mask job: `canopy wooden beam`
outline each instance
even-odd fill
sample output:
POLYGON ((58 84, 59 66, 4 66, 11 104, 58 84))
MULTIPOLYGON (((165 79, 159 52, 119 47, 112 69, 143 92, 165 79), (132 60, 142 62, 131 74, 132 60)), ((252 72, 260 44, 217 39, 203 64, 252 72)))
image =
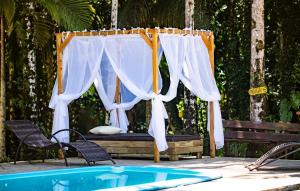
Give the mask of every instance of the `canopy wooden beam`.
MULTIPOLYGON (((74 36, 67 36, 63 42, 62 41, 61 49, 64 50, 64 49, 72 39, 74 36)), ((62 37, 63 39, 63 36, 62 37)))
MULTIPOLYGON (((216 154, 215 149, 214 129, 214 109, 213 102, 209 102, 209 109, 210 117, 209 122, 210 120, 210 134, 209 132, 210 138, 210 156, 211 158, 215 158, 216 154)), ((207 46, 209 55, 212 72, 214 75, 214 40, 213 33, 210 34, 208 41, 209 39, 209 43, 205 46, 207 46)), ((206 39, 204 36, 202 39, 206 39)))
POLYGON ((203 35, 209 37, 212 33, 211 31, 197 30, 190 30, 170 29, 159 29, 155 28, 157 29, 141 29, 121 30, 110 30, 96 31, 76 32, 60 33, 56 33, 56 36, 60 34, 61 38, 66 34, 67 35, 63 42, 61 48, 63 52, 64 49, 72 39, 75 36, 104 36, 117 35, 136 34, 140 34, 149 46, 151 45, 147 39, 148 38, 146 34, 161 33, 174 34, 189 35, 187 34, 194 35, 203 35))
MULTIPOLYGON (((58 89, 58 95, 63 93, 63 66, 62 59, 63 55, 62 42, 62 35, 61 33, 57 33, 56 36, 56 44, 57 50, 56 54, 57 58, 57 71, 58 89)), ((60 148, 58 151, 58 158, 61 159, 65 158, 64 153, 60 148)))
POLYGON ((62 35, 61 33, 57 33, 56 36, 56 41, 57 53, 56 51, 57 57, 57 72, 58 88, 58 94, 62 94, 63 92, 63 72, 62 59, 63 55, 62 40, 62 35))
POLYGON ((152 47, 152 42, 149 38, 145 33, 140 33, 140 35, 144 40, 151 49, 152 47))
MULTIPOLYGON (((159 89, 158 86, 158 34, 155 30, 153 34, 152 32, 152 62, 153 86, 153 92, 156 94, 158 94, 159 89)), ((156 163, 160 162, 160 154, 158 150, 156 142, 154 140, 154 162, 156 163)))
MULTIPOLYGON (((93 31, 73 32, 69 32, 68 31, 67 36, 106 36, 113 35, 132 34, 138 34, 142 33, 147 34, 159 33, 176 34, 186 35, 189 34, 194 35, 198 35, 203 34, 210 35, 211 31, 207 30, 184 30, 173 28, 175 29, 159 29, 157 28, 153 29, 145 28, 147 29, 142 29, 136 28, 138 29, 122 30, 109 30, 97 31, 93 31)), ((66 34, 66 32, 62 32, 64 33, 56 33, 59 34, 66 34)))
MULTIPOLYGON (((121 82, 119 78, 118 77, 117 75, 116 78, 116 86, 115 99, 115 103, 120 104, 121 102, 121 92, 120 88, 121 86, 121 82)), ((116 110, 118 122, 118 127, 120 128, 119 113, 119 109, 117 108, 116 110)))

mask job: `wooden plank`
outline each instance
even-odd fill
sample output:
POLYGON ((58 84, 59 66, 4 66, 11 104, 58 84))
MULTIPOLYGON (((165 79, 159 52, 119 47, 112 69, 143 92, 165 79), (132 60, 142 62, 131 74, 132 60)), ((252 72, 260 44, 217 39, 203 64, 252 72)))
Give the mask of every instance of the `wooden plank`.
POLYGON ((145 33, 140 33, 140 35, 148 45, 151 49, 152 47, 152 42, 149 38, 145 33))
POLYGON ((300 124, 292 123, 288 123, 278 122, 280 123, 275 123, 275 127, 278 129, 280 129, 290 131, 300 132, 300 124))
MULTIPOLYGON (((142 158, 153 158, 153 153, 149 154, 135 154, 129 153, 123 154, 125 153, 116 154, 112 153, 111 156, 114 157, 127 157, 142 158)), ((161 154, 160 157, 163 158, 169 158, 169 155, 163 154, 161 154)))
POLYGON ((137 148, 139 147, 143 148, 148 147, 151 151, 153 147, 153 142, 147 141, 91 141, 93 142, 100 145, 100 146, 105 147, 133 147, 137 148))
MULTIPOLYGON (((128 156, 132 155, 137 156, 142 155, 143 157, 146 153, 149 156, 154 156, 152 150, 153 146, 154 146, 153 142, 145 141, 92 141, 104 148, 107 152, 111 154, 115 154, 124 156, 128 156)), ((203 146, 201 145, 195 145, 185 146, 177 147, 173 144, 165 151, 160 154, 167 156, 183 154, 187 154, 194 153, 198 156, 202 156, 203 150, 203 146)), ((194 141, 180 141, 186 144, 188 144, 183 142, 188 142, 192 143, 193 142, 197 144, 201 143, 202 145, 202 141, 198 140, 194 141)), ((173 143, 175 142, 170 142, 173 143)))
MULTIPOLYGON (((148 148, 150 147, 112 147, 106 146, 108 147, 103 147, 108 153, 125 154, 151 154, 153 153, 151 149, 148 148)), ((170 155, 179 154, 183 154, 196 153, 200 152, 201 154, 203 151, 203 147, 201 146, 196 146, 194 147, 183 147, 173 148, 169 148, 165 151, 162 152, 162 154, 172 154, 170 155)))
MULTIPOLYGON (((149 34, 158 33, 177 34, 185 35, 189 34, 194 35, 199 35, 206 34, 204 35, 209 36, 211 35, 211 31, 197 30, 183 30, 172 28, 174 29, 154 29, 148 28, 144 29, 136 28, 138 29, 124 30, 108 30, 96 31, 76 32, 72 32, 68 33, 68 36, 106 36, 115 35, 138 34, 142 33, 149 34)), ((63 34, 61 33, 55 33, 58 34, 63 34)))
POLYGON ((190 141, 184 141, 172 142, 168 142, 168 146, 171 147, 183 147, 198 146, 202 146, 203 144, 203 140, 192 140, 190 141))
MULTIPOLYGON (((153 142, 147 141, 104 141, 98 140, 100 141, 90 140, 93 142, 102 146, 103 147, 109 146, 112 147, 146 147, 153 148, 153 142)), ((203 144, 203 140, 193 140, 189 141, 185 141, 173 142, 168 142, 168 146, 173 148, 178 147, 187 147, 198 146, 202 146, 203 144)))
POLYGON ((65 48, 67 46, 74 36, 72 35, 69 36, 69 34, 62 43, 61 46, 61 48, 62 52, 65 48))
MULTIPOLYGON (((213 158, 214 158, 216 154, 215 147, 214 130, 214 111, 213 102, 209 102, 210 123, 210 134, 209 132, 210 140, 210 157, 213 158)), ((213 34, 211 34, 209 40, 209 44, 207 45, 210 61, 212 72, 213 75, 214 73, 214 41, 213 34)))
MULTIPOLYGON (((120 91, 121 82, 119 78, 118 77, 117 75, 116 77, 116 84, 115 99, 115 103, 120 104, 121 102, 121 91, 120 93, 121 89, 120 91)), ((117 117, 118 127, 120 128, 119 114, 119 110, 117 107, 116 111, 117 117)))
MULTIPOLYGON (((140 157, 145 158, 153 158, 153 154, 111 154, 111 156, 115 158, 116 157, 127 157, 142 158, 140 157)), ((162 158, 170 158, 170 155, 162 154, 159 156, 162 158)), ((198 155, 198 153, 194 153, 196 157, 197 159, 197 157, 201 157, 202 154, 198 155)), ((188 156, 186 155, 177 155, 180 158, 188 156)))
POLYGON ((57 55, 57 71, 58 87, 58 94, 64 93, 63 92, 63 70, 62 55, 63 57, 62 52, 61 45, 62 41, 62 37, 61 33, 60 33, 56 35, 56 39, 57 55))
POLYGON ((223 124, 224 128, 231 129, 250 129, 269 130, 275 130, 284 131, 299 132, 300 134, 300 124, 291 123, 287 123, 279 122, 281 123, 266 122, 256 123, 249 121, 230 120, 223 120, 223 124))
POLYGON ((201 34, 200 35, 203 41, 207 48, 208 50, 210 46, 209 36, 206 34, 203 33, 201 34))
POLYGON ((256 132, 236 131, 226 131, 225 130, 224 135, 225 140, 240 140, 242 141, 251 140, 254 142, 260 141, 267 142, 300 142, 300 134, 293 134, 277 133, 273 133, 268 132, 266 133, 260 132, 256 132))
MULTIPOLYGON (((57 71, 58 89, 58 95, 63 93, 63 62, 62 64, 63 51, 61 47, 62 39, 62 34, 56 34, 56 47, 57 53, 56 51, 57 57, 57 71)), ((61 159, 65 158, 63 151, 60 149, 59 148, 58 154, 58 158, 61 159)))
POLYGON ((232 120, 223 120, 223 126, 226 128, 236 128, 241 129, 239 128, 252 129, 264 129, 269 130, 267 129, 274 130, 275 128, 275 127, 274 123, 266 122, 259 123, 255 123, 250 121, 246 121, 232 120))
POLYGON ((148 147, 142 148, 144 147, 126 147, 128 148, 124 147, 104 147, 107 152, 110 153, 127 154, 125 153, 140 154, 152 154, 153 152, 153 150, 148 147))
POLYGON ((195 146, 193 147, 182 147, 168 148, 167 151, 164 152, 167 154, 187 154, 192 153, 203 152, 203 147, 201 146, 195 146))
MULTIPOLYGON (((152 69, 153 77, 152 75, 153 83, 153 92, 157 94, 158 94, 158 33, 155 31, 152 35, 152 69)), ((160 158, 158 149, 156 143, 155 143, 153 147, 154 153, 154 162, 158 163, 159 161, 160 163, 160 158)))

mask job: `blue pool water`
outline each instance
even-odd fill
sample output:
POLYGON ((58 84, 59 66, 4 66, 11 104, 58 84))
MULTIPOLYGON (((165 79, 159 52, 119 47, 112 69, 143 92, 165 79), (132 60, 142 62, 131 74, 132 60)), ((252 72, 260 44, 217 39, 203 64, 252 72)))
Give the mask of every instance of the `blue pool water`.
POLYGON ((112 191, 123 191, 154 190, 202 182, 220 178, 220 176, 207 175, 204 173, 188 170, 169 168, 151 167, 130 166, 103 166, 99 167, 88 167, 68 169, 53 170, 11 174, 0 175, 0 191, 70 191, 95 191, 99 190, 112 191))

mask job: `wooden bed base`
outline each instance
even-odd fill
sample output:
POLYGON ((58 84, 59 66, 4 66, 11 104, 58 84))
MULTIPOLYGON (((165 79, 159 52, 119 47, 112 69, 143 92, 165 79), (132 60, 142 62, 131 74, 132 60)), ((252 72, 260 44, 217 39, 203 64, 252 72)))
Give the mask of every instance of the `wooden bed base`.
MULTIPOLYGON (((153 141, 126 141, 106 140, 90 140, 104 148, 108 153, 115 157, 149 157, 153 158, 153 141)), ((161 158, 167 158, 172 161, 178 160, 183 155, 191 154, 196 155, 197 158, 201 158, 203 153, 203 140, 190 140, 186 141, 167 142, 169 147, 167 151, 161 152, 161 158)))

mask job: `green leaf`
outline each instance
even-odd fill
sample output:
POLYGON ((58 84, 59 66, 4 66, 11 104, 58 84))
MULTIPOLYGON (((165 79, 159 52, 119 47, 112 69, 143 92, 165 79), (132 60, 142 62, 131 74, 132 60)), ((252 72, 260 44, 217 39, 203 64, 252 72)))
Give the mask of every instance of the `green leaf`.
POLYGON ((291 121, 292 117, 292 112, 290 111, 291 107, 291 106, 290 102, 286 99, 283 99, 280 103, 280 107, 279 111, 280 115, 280 120, 284 122, 286 122, 291 121))
POLYGON ((38 2, 45 8, 48 10, 54 20, 60 25, 64 27, 68 30, 81 30, 89 28, 92 22, 92 18, 93 10, 89 4, 90 3, 86 0, 39 0, 38 2))
POLYGON ((294 92, 296 93, 292 93, 291 96, 291 107, 296 110, 298 110, 300 106, 300 92, 294 92))
POLYGON ((33 25, 34 29, 34 34, 33 34, 36 44, 40 47, 44 47, 49 41, 52 37, 52 33, 49 31, 53 30, 50 28, 53 27, 53 24, 41 14, 36 14, 35 16, 33 25))
POLYGON ((2 15, 2 13, 5 17, 7 24, 10 26, 12 22, 13 18, 15 14, 15 1, 13 0, 0 0, 0 15, 2 15))

